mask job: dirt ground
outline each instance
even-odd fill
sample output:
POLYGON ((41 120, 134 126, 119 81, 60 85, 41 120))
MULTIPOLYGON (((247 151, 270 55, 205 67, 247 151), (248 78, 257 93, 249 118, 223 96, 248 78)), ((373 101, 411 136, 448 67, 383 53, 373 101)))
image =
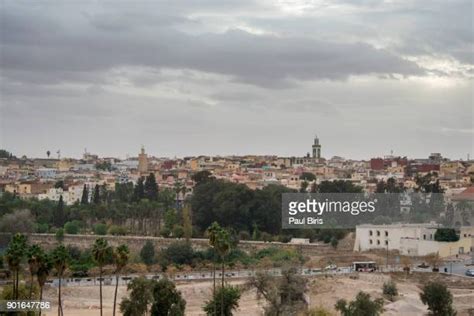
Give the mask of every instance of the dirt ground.
MULTIPOLYGON (((334 306, 337 300, 343 298, 351 301, 359 291, 365 291, 373 297, 382 297, 382 284, 391 278, 396 282, 400 294, 395 302, 386 301, 384 315, 394 316, 399 315, 410 316, 426 314, 427 310, 419 298, 421 284, 430 279, 438 278, 447 283, 453 295, 455 308, 460 316, 470 316, 468 310, 474 308, 474 280, 466 278, 446 277, 438 275, 417 273, 407 277, 402 273, 390 275, 386 274, 360 274, 357 279, 346 275, 342 276, 314 277, 309 280, 309 294, 311 307, 323 306, 337 315, 334 306)), ((99 286, 87 286, 85 287, 74 287, 64 288, 63 294, 64 300, 64 311, 66 316, 84 316, 99 315, 99 286)), ((211 294, 212 282, 207 282, 178 283, 178 288, 187 302, 186 309, 186 315, 194 316, 203 315, 202 307, 211 294)), ((244 316, 262 315, 263 309, 263 302, 257 300, 255 291, 245 291, 239 303, 239 308, 236 312, 235 316, 244 316)), ((113 294, 114 286, 104 286, 103 294, 104 308, 104 315, 112 315, 113 294)), ((47 289, 46 298, 55 301, 56 297, 56 289, 47 289)), ((126 295, 126 287, 119 287, 118 302, 126 295)), ((246 281, 240 280, 233 280, 230 284, 243 285, 246 281)), ((44 315, 55 315, 57 310, 52 310, 44 315)))

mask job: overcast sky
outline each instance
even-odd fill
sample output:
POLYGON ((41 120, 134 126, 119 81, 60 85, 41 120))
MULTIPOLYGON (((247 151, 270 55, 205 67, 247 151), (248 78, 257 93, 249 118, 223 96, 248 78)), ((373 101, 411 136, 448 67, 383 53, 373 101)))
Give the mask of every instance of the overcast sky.
POLYGON ((55 153, 59 148, 64 157, 79 157, 84 150, 104 156, 136 155, 143 144, 151 155, 171 157, 204 154, 274 154, 286 156, 304 155, 309 151, 315 134, 319 136, 324 157, 368 158, 391 153, 422 158, 433 152, 441 152, 446 157, 466 159, 468 152, 474 157, 474 101, 473 0, 284 0, 254 1, 250 0, 148 1, 0 1, 0 70, 0 146, 18 155, 45 157, 47 149, 55 153))

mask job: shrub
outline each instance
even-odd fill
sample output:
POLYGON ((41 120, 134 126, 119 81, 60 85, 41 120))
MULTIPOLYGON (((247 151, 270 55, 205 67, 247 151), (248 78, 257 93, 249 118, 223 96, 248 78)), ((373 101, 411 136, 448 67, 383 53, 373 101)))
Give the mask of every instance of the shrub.
POLYGON ((381 314, 383 310, 383 299, 379 299, 371 300, 370 295, 367 293, 360 291, 357 295, 355 300, 348 303, 346 300, 342 299, 338 300, 335 306, 336 310, 340 311, 343 316, 357 316, 361 315, 368 316, 377 316, 381 314))
POLYGON ((449 228, 438 228, 435 233, 434 238, 437 241, 454 242, 459 240, 459 236, 456 233, 455 229, 449 228))
POLYGON ((452 306, 453 300, 452 294, 450 292, 444 284, 440 282, 430 282, 423 287, 423 291, 420 294, 420 298, 423 304, 427 305, 432 315, 437 316, 453 316, 457 313, 454 311, 452 306))
POLYGON ((107 225, 102 223, 99 223, 94 225, 93 230, 95 235, 100 235, 102 236, 107 234, 107 225))
POLYGON ((244 230, 242 231, 240 231, 238 235, 239 235, 239 239, 242 240, 250 240, 251 236, 250 233, 244 230))
POLYGON ((155 262, 155 250, 153 245, 151 241, 148 240, 144 245, 141 250, 140 252, 140 256, 143 262, 144 263, 148 266, 154 264, 155 262))
POLYGON ((173 237, 177 238, 181 238, 184 237, 184 230, 183 226, 179 225, 175 225, 173 228, 173 237))
POLYGON ((317 308, 313 308, 304 313, 304 316, 332 316, 331 312, 326 309, 323 307, 315 307, 317 308))
POLYGON ((168 238, 171 234, 171 232, 169 228, 165 227, 164 227, 160 229, 160 235, 165 238, 168 238))
POLYGON ((241 296, 241 291, 237 287, 229 286, 225 286, 224 288, 220 287, 216 292, 214 296, 211 300, 206 302, 203 308, 207 315, 218 316, 222 315, 221 311, 224 311, 223 316, 232 316, 232 311, 238 308, 238 302, 241 296))
POLYGON ((64 225, 64 229, 67 234, 78 234, 82 224, 80 221, 75 220, 73 221, 68 222, 64 225))
POLYGON ((125 227, 116 225, 111 225, 108 230, 108 233, 111 235, 119 236, 123 236, 127 234, 127 230, 125 227))
POLYGON ((36 223, 35 228, 36 233, 47 233, 49 231, 49 227, 47 223, 36 223))
POLYGON ((192 265, 194 257, 194 252, 190 243, 185 241, 179 241, 171 243, 165 250, 164 248, 160 253, 160 264, 164 267, 170 264, 179 265, 192 265))
POLYGON ((56 231, 55 236, 55 237, 58 242, 62 242, 64 238, 64 229, 60 228, 56 231))
POLYGON ((389 281, 384 283, 383 286, 382 291, 383 289, 383 295, 389 299, 390 301, 394 301, 394 299, 397 295, 398 297, 398 290, 395 283, 391 280, 389 281))

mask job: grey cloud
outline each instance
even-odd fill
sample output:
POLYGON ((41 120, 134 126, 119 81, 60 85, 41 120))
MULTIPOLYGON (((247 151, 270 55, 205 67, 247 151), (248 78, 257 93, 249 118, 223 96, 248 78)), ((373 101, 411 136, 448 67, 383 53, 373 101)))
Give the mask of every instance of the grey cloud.
POLYGON ((122 66, 146 66, 160 68, 190 69, 227 75, 239 81, 269 87, 276 86, 281 87, 282 82, 292 78, 301 80, 320 79, 344 79, 351 75, 370 74, 385 74, 422 75, 424 71, 413 63, 406 61, 387 51, 375 49, 368 44, 360 43, 338 43, 302 38, 289 38, 264 35, 259 36, 236 30, 220 34, 212 34, 190 35, 177 30, 156 28, 151 31, 144 31, 138 36, 133 32, 123 32, 107 30, 107 32, 92 32, 89 24, 85 23, 73 30, 60 28, 53 22, 49 23, 43 18, 37 19, 33 16, 13 17, 6 13, 2 31, 7 35, 2 37, 2 53, 1 66, 5 75, 21 80, 16 76, 25 70, 24 80, 29 80, 29 72, 41 73, 44 81, 56 82, 62 80, 71 81, 76 73, 87 80, 87 73, 94 73, 122 66), (19 26, 30 22, 37 31, 33 36, 29 30, 19 26))

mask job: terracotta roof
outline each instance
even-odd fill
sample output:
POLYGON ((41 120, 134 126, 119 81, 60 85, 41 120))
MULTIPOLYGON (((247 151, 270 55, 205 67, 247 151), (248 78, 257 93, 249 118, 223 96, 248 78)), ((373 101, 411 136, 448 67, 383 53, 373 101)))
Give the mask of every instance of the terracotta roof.
POLYGON ((474 186, 472 186, 465 189, 465 190, 458 194, 454 195, 452 199, 455 200, 463 200, 474 201, 474 186))

